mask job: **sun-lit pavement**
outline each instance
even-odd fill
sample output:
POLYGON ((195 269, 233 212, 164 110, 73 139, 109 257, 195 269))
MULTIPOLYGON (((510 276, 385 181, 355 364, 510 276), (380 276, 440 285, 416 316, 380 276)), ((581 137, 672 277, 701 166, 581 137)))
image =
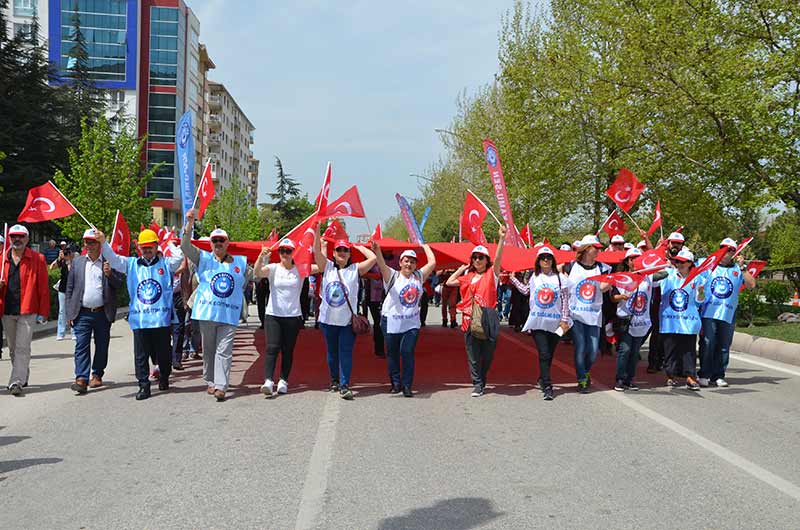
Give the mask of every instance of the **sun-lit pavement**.
MULTIPOLYGON (((254 318, 237 335, 232 392, 227 402, 218 403, 204 393, 198 360, 175 376, 172 390, 136 402, 131 333, 125 321, 114 323, 106 387, 77 398, 68 388, 72 373, 72 342, 45 338, 34 341, 31 382, 24 398, 0 394, 0 518, 4 528, 106 529, 111 528, 350 528, 354 529, 703 528, 800 528, 800 368, 734 355, 729 374, 730 388, 694 392, 663 387, 663 377, 642 375, 640 392, 621 394, 605 388, 613 382, 613 358, 603 356, 593 374, 599 385, 589 396, 575 393, 570 346, 561 346, 555 361, 556 400, 544 403, 534 387, 536 359, 531 338, 504 329, 484 398, 471 398, 462 333, 438 326, 437 309, 431 307, 429 324, 419 339, 414 399, 388 394, 385 360, 374 357, 370 338, 359 337, 353 377, 356 399, 348 403, 325 391, 327 377, 321 333, 309 327, 300 335, 289 395, 267 400, 257 392, 263 377, 263 338, 254 318)), ((6 351, 0 365, 0 378, 5 381, 11 368, 6 351)))

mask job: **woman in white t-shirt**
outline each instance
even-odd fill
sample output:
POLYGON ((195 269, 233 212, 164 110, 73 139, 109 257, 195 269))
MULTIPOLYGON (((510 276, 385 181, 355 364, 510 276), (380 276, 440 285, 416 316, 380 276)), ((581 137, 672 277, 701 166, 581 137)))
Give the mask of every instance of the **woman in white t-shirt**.
POLYGON ((280 241, 278 248, 280 263, 268 263, 272 248, 263 247, 255 266, 256 278, 267 278, 269 283, 269 297, 265 313, 264 327, 267 341, 265 361, 265 381, 260 391, 268 397, 273 395, 274 385, 274 375, 278 353, 282 354, 281 367, 281 375, 277 387, 277 394, 285 394, 288 390, 288 382, 293 360, 293 353, 298 335, 304 324, 302 317, 300 296, 304 278, 300 275, 292 257, 295 249, 295 243, 290 239, 286 238, 280 241))
POLYGON ((376 264, 376 256, 368 248, 359 245, 353 246, 348 240, 340 240, 335 243, 333 256, 334 260, 328 260, 321 246, 319 230, 317 228, 314 232, 314 254, 316 265, 322 273, 320 293, 319 323, 325 337, 327 350, 327 360, 331 378, 330 391, 338 391, 343 399, 352 400, 353 394, 349 387, 352 368, 352 356, 355 339, 355 334, 350 323, 358 306, 359 278, 370 270, 376 264), (354 246, 366 258, 361 263, 353 263, 351 259, 351 250, 354 246))
POLYGON ((429 246, 423 243, 422 247, 428 261, 421 269, 417 270, 417 253, 412 250, 406 250, 401 253, 399 263, 400 271, 390 268, 385 262, 378 244, 373 240, 372 249, 376 256, 386 293, 381 312, 381 325, 386 341, 389 374, 391 382, 391 394, 397 394, 402 390, 404 397, 413 397, 412 387, 414 368, 414 352, 421 324, 420 315, 420 302, 424 289, 423 285, 435 268, 435 258, 429 246), (401 375, 401 357, 402 359, 402 378, 401 375))

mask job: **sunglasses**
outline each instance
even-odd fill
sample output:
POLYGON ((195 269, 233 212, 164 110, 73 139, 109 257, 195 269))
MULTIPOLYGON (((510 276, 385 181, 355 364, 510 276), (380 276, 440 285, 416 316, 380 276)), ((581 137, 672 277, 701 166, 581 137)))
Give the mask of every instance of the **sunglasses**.
POLYGON ((8 236, 11 239, 23 239, 27 236, 16 234, 8 236))
POLYGON ((223 243, 227 240, 223 238, 213 238, 212 240, 211 238, 211 242, 215 244, 218 243, 223 243))
POLYGON ((550 255, 545 254, 541 256, 537 259, 544 260, 553 260, 554 258, 554 257, 550 255))
POLYGON ((472 260, 478 260, 478 261, 486 259, 486 256, 482 254, 473 254, 471 257, 472 260))
POLYGON ((281 248, 277 251, 279 251, 279 254, 285 254, 289 255, 293 253, 292 249, 286 248, 281 248))
POLYGON ((334 250, 337 252, 350 253, 350 249, 345 247, 339 247, 334 250))

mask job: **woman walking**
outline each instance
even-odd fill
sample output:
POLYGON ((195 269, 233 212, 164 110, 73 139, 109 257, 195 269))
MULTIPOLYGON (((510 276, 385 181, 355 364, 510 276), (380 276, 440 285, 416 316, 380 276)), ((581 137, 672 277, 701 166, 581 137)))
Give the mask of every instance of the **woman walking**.
POLYGON ((503 252, 506 227, 500 226, 498 230, 499 237, 494 262, 491 261, 488 249, 482 245, 475 246, 472 251, 469 264, 460 266, 447 280, 446 285, 460 288, 461 300, 457 307, 462 313, 462 323, 461 328, 464 333, 467 354, 473 387, 471 397, 479 397, 484 394, 488 373, 496 347, 500 324, 497 309, 497 285, 501 268, 500 264, 503 252))
POLYGON ((525 284, 512 277, 512 282, 518 291, 529 296, 529 314, 521 331, 532 331, 534 341, 538 354, 540 372, 538 381, 543 394, 543 399, 549 401, 554 398, 550 372, 555 349, 561 337, 572 326, 569 309, 569 293, 566 276, 558 272, 554 251, 546 245, 538 250, 533 274, 530 278, 529 283, 525 284))
POLYGON ((256 278, 267 278, 270 286, 269 296, 265 311, 264 325, 267 341, 265 360, 265 381, 261 388, 261 393, 268 397, 272 396, 275 389, 274 376, 278 354, 281 354, 281 369, 277 389, 277 394, 286 394, 288 390, 288 383, 293 361, 293 353, 299 333, 305 324, 302 316, 301 297, 304 281, 297 268, 292 257, 295 250, 295 244, 291 239, 285 238, 278 245, 280 263, 268 263, 272 248, 263 247, 256 263, 255 272, 256 278))
POLYGON ((349 387, 352 368, 352 356, 355 339, 352 323, 358 303, 359 277, 367 273, 376 263, 375 254, 364 246, 355 246, 365 257, 364 261, 356 264, 351 259, 351 242, 344 240, 337 241, 334 247, 333 260, 328 260, 322 250, 319 229, 314 229, 314 257, 317 266, 322 273, 322 281, 320 290, 321 300, 319 311, 319 321, 325 337, 327 352, 327 360, 331 378, 330 391, 338 391, 342 399, 353 400, 353 394, 349 387))
POLYGON ((433 253, 427 244, 421 245, 428 261, 421 269, 417 270, 417 256, 414 250, 406 250, 401 253, 399 264, 399 271, 390 268, 385 262, 379 245, 373 240, 372 249, 376 257, 386 291, 381 313, 381 326, 383 330, 387 349, 388 365, 392 394, 397 394, 402 390, 404 397, 413 397, 412 386, 414 371, 414 352, 421 324, 421 312, 420 303, 424 301, 422 296, 425 282, 434 270, 436 262, 433 253))

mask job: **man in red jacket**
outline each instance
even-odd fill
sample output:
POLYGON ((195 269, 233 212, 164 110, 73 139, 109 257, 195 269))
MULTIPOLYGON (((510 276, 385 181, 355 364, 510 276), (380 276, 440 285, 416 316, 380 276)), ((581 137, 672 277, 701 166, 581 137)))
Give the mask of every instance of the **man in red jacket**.
POLYGON ((22 395, 22 389, 28 382, 33 326, 37 319, 41 322, 48 320, 50 309, 50 300, 47 269, 43 255, 27 247, 29 236, 28 229, 21 225, 14 225, 9 230, 10 250, 3 258, 3 273, 0 279, 0 309, 4 329, 8 339, 12 368, 8 388, 11 394, 17 396, 22 395))

